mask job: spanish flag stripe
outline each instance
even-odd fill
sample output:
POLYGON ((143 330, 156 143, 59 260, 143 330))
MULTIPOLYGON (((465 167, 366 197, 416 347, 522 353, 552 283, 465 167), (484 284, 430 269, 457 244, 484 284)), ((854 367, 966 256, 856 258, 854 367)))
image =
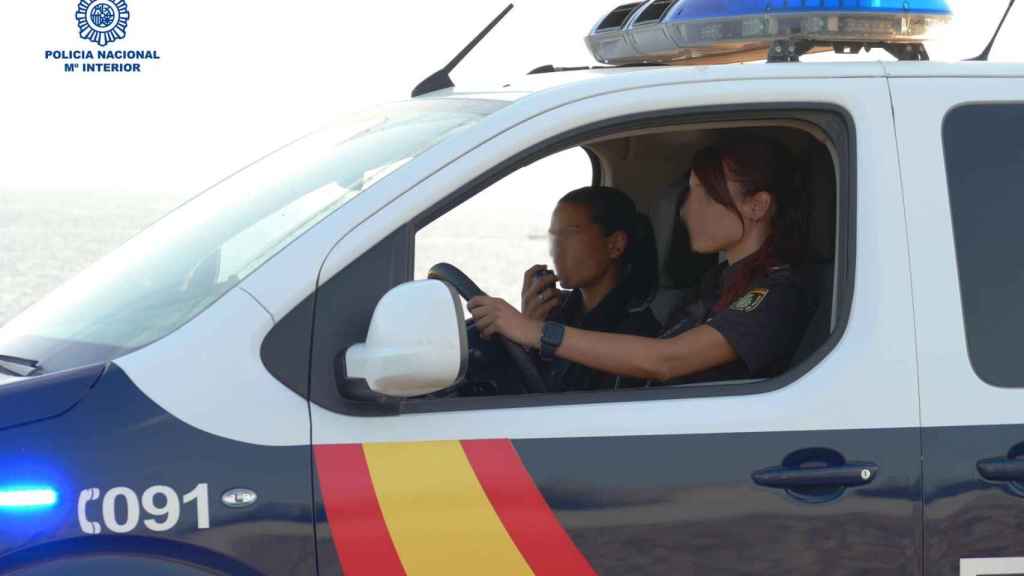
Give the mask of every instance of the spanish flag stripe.
POLYGON ((385 523, 374 487, 372 483, 362 445, 319 445, 314 447, 314 456, 323 500, 333 541, 344 573, 353 576, 365 575, 402 576, 406 574, 385 523))
POLYGON ((568 535, 538 489, 510 440, 476 440, 462 442, 463 448, 485 492, 513 541, 537 576, 595 575, 595 571, 568 535))
POLYGON ((458 440, 437 442, 385 444, 368 444, 364 446, 367 462, 383 515, 404 567, 410 576, 431 575, 531 575, 532 571, 491 505, 458 440))

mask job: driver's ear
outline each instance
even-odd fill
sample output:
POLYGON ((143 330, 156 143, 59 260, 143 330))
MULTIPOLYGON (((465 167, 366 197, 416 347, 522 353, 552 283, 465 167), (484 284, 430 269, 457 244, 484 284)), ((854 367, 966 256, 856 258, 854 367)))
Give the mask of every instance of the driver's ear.
POLYGON ((620 259, 624 253, 628 243, 628 238, 625 232, 621 231, 618 231, 607 237, 608 252, 609 256, 612 260, 620 259))

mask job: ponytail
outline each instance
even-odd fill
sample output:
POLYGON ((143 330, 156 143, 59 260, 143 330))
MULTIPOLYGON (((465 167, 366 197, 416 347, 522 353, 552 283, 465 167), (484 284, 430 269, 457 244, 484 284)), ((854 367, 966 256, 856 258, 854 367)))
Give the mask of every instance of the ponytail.
POLYGON ((638 212, 635 217, 633 225, 633 232, 630 236, 623 259, 624 263, 624 278, 634 296, 645 299, 653 294, 658 286, 658 266, 657 247, 653 227, 648 217, 638 212))

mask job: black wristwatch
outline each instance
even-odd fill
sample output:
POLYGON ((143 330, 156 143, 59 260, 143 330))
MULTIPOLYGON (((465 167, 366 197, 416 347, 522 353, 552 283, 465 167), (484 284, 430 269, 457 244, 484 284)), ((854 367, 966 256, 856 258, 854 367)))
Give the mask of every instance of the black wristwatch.
POLYGON ((542 334, 540 342, 540 356, 542 360, 550 360, 554 358, 555 351, 561 346, 564 337, 565 325, 548 321, 543 324, 542 334))

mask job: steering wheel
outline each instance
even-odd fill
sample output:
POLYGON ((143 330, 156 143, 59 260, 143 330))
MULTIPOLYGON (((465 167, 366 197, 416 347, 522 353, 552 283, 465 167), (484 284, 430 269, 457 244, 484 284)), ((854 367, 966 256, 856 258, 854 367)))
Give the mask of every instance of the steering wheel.
MULTIPOLYGON (((543 393, 547 392, 546 384, 536 366, 523 348, 500 335, 494 335, 510 356, 525 380, 526 389, 532 393, 543 393)), ((475 297, 487 295, 470 278, 455 266, 445 263, 438 263, 429 270, 428 278, 442 281, 450 285, 467 301, 475 297)))

